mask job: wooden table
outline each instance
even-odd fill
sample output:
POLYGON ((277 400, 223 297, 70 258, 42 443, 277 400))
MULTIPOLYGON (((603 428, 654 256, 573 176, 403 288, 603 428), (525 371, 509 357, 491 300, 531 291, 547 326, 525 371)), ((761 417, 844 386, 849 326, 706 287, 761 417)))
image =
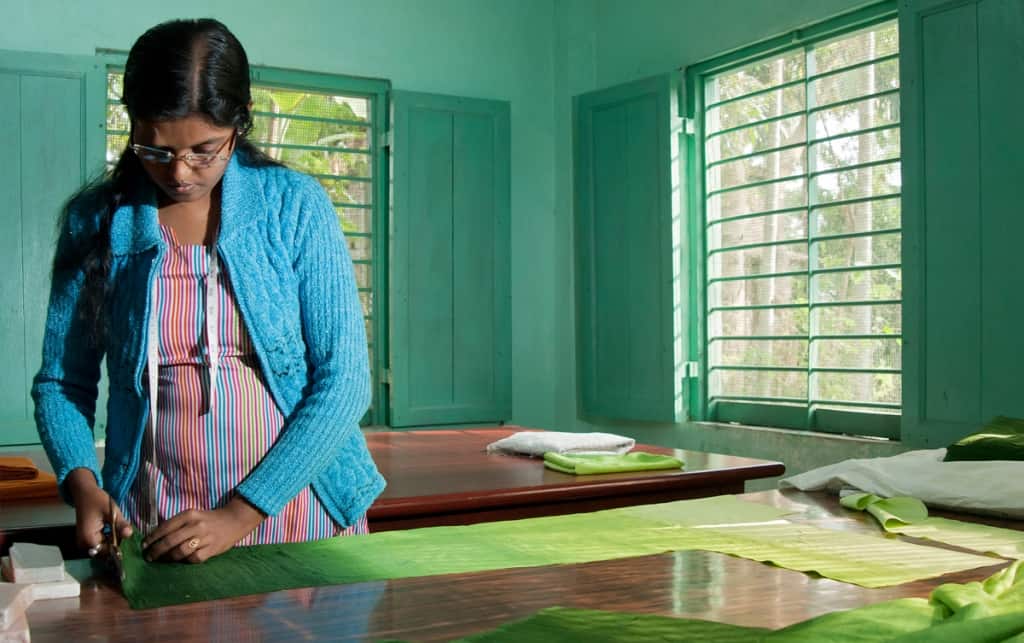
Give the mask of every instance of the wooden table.
MULTIPOLYGON (((684 470, 658 471, 601 475, 573 476, 546 469, 538 458, 486 454, 485 445, 524 428, 514 426, 492 429, 369 432, 366 436, 372 455, 389 485, 367 513, 371 531, 377 531, 560 514, 729 493, 743 493, 746 480, 782 475, 784 467, 781 463, 748 458, 640 445, 643 450, 674 455, 685 462, 684 470)), ((57 499, 41 501, 3 503, 0 513, 0 554, 10 542, 24 541, 59 545, 68 557, 74 556, 74 511, 57 499)), ((40 466, 49 467, 41 450, 27 452, 40 466)))
MULTIPOLYGON (((102 579, 86 580, 81 598, 35 603, 28 612, 33 642, 75 640, 133 641, 138 639, 188 641, 233 639, 253 640, 368 639, 445 640, 487 630, 550 606, 615 610, 712 620, 740 625, 778 628, 829 612, 901 597, 926 597, 938 584, 983 579, 1009 563, 993 558, 993 566, 882 589, 867 589, 726 555, 707 552, 689 551, 604 562, 498 571, 295 590, 152 610, 132 611, 121 596, 102 579)), ((840 508, 834 496, 772 491, 742 496, 751 500, 808 511, 800 521, 852 531, 878 533, 878 527, 868 515, 840 508)), ((989 521, 995 524, 1024 529, 1024 522, 989 521)))
POLYGON ((785 469, 781 463, 741 457, 640 445, 636 449, 675 456, 686 464, 683 470, 576 476, 548 470, 539 458, 484 453, 485 445, 524 429, 514 426, 497 429, 447 430, 369 433, 367 438, 373 457, 389 485, 367 513, 371 531, 452 524, 461 524, 578 512, 731 493, 743 493, 745 481, 781 475, 785 469))

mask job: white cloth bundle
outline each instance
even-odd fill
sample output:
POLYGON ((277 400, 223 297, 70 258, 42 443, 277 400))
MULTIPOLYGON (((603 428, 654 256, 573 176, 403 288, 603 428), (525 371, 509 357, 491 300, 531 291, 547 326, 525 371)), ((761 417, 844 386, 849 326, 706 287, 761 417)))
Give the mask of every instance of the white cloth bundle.
POLYGON ((1024 519, 1024 461, 942 461, 947 451, 943 449, 909 451, 892 457, 847 460, 783 479, 779 483, 780 488, 793 487, 803 491, 824 490, 835 492, 850 487, 885 497, 908 496, 918 498, 930 507, 1020 519, 1024 519))
POLYGON ((624 436, 598 432, 584 433, 538 431, 528 431, 516 433, 487 445, 486 450, 489 453, 518 454, 541 456, 546 452, 554 452, 562 454, 599 453, 610 454, 620 454, 628 452, 635 446, 635 440, 624 436))

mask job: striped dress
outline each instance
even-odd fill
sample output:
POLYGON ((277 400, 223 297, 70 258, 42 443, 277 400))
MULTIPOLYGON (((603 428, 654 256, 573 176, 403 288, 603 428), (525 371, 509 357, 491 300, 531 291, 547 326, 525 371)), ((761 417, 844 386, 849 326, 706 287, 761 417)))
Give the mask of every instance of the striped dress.
MULTIPOLYGON (((159 321, 159 393, 154 446, 147 431, 139 472, 122 507, 127 518, 138 527, 148 524, 154 507, 158 523, 189 509, 207 510, 222 507, 231 500, 234 489, 259 462, 274 443, 285 421, 266 387, 254 349, 235 301, 228 274, 220 269, 217 279, 217 343, 220 357, 214 380, 213 405, 211 409, 204 305, 209 259, 205 245, 178 245, 170 228, 160 225, 167 247, 154 290, 154 311, 159 321)), ((294 542, 367 532, 365 516, 348 528, 341 528, 329 515, 308 485, 277 514, 264 520, 257 529, 236 544, 243 545, 294 542)))

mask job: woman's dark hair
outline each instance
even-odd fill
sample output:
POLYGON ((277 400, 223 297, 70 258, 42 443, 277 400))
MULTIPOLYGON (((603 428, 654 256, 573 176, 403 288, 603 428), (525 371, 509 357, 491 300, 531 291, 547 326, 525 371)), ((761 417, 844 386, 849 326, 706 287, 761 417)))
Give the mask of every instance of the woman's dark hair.
MULTIPOLYGON (((199 113, 217 126, 234 128, 236 132, 236 151, 240 163, 251 166, 277 165, 245 138, 253 126, 248 58, 241 44, 225 25, 213 19, 167 21, 147 30, 132 46, 125 65, 122 100, 132 126, 138 121, 167 121, 199 113)), ((61 230, 67 229, 71 212, 76 206, 100 205, 100 222, 89 239, 66 252, 57 251, 53 271, 84 267, 84 296, 79 313, 93 322, 93 342, 100 343, 105 325, 104 305, 111 259, 110 228, 113 213, 121 204, 137 204, 150 180, 136 155, 126 146, 114 168, 84 187, 67 202, 60 221, 61 230)))

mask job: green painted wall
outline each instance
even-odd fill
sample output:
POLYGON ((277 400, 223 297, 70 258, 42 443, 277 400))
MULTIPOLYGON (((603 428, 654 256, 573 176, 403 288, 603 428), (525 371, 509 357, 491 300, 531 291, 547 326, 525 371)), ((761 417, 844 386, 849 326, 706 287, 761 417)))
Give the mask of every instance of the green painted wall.
POLYGON ((555 350, 554 267, 556 254, 563 250, 554 245, 554 138, 553 86, 554 0, 301 0, 289 3, 263 3, 240 0, 183 0, 173 3, 146 1, 127 5, 121 1, 5 0, 0 49, 92 55, 99 48, 127 50, 141 32, 160 21, 176 17, 212 16, 221 20, 233 30, 245 46, 253 64, 389 79, 397 89, 511 101, 511 226, 513 417, 518 423, 550 427, 555 413, 555 350))
MULTIPOLYGON (((173 16, 210 15, 222 19, 243 39, 253 63, 390 79, 395 88, 511 101, 511 193, 513 421, 524 425, 567 430, 607 429, 630 434, 648 442, 785 460, 793 472, 848 457, 892 454, 904 447, 899 444, 723 426, 587 423, 577 419, 572 212, 572 96, 670 71, 869 3, 862 0, 405 0, 301 0, 286 6, 229 0, 182 0, 171 7, 154 1, 133 4, 130 12, 113 0, 72 3, 54 0, 7 0, 0 35, 0 49, 91 55, 98 48, 127 49, 142 29, 173 16)), ((1003 337, 1019 348, 1021 335, 1002 321, 1016 312, 990 283, 982 293, 1002 326, 985 317, 970 338, 1001 368, 1011 368, 1016 354, 1001 349, 1003 337)), ((999 236, 998 227, 984 227, 979 233, 1004 255, 989 254, 979 246, 976 274, 1004 266, 1012 252, 1011 236, 999 236)), ((1004 377, 992 389, 999 398, 1024 400, 1004 377)), ((925 402, 938 410, 958 379, 952 376, 946 392, 937 388, 925 402)), ((967 357, 967 367, 980 378, 982 365, 967 357)), ((940 370, 942 352, 925 356, 940 370)), ((986 147, 974 157, 988 159, 986 147)), ((992 405, 981 399, 979 410, 992 405)))
MULTIPOLYGON (((571 96, 675 70, 782 33, 871 3, 860 0, 687 0, 637 0, 627 3, 610 0, 566 0, 556 3, 555 49, 556 197, 555 245, 560 250, 555 268, 556 286, 557 416, 553 428, 564 430, 605 430, 631 435, 642 441, 677 447, 783 460, 791 473, 848 458, 890 455, 904 449, 902 445, 880 441, 802 434, 788 431, 705 424, 648 424, 578 420, 573 298, 573 274, 571 96)), ((770 487, 774 481, 757 483, 754 488, 770 487)))

